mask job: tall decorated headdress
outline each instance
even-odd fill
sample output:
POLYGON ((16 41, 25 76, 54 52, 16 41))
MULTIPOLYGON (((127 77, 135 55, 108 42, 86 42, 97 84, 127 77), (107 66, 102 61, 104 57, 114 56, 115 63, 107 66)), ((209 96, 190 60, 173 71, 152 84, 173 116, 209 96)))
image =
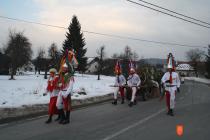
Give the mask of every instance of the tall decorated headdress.
POLYGON ((172 54, 173 53, 169 53, 167 61, 167 68, 170 69, 175 70, 175 63, 174 58, 172 54))
MULTIPOLYGON (((168 69, 172 69, 173 72, 175 69, 175 63, 174 58, 172 54, 173 53, 169 53, 167 61, 167 67, 168 69)), ((173 80, 172 79, 172 72, 170 72, 169 80, 172 85, 173 80)))
POLYGON ((64 55, 61 60, 60 65, 59 73, 61 73, 63 69, 67 69, 70 74, 73 75, 75 71, 74 72, 74 68, 75 68, 78 66, 78 62, 75 56, 75 52, 74 54, 73 50, 69 50, 67 49, 64 55))
POLYGON ((122 68, 120 62, 120 60, 117 60, 115 67, 115 73, 117 74, 122 73, 122 68))
POLYGON ((129 62, 129 72, 135 72, 136 66, 134 62, 130 59, 129 62))

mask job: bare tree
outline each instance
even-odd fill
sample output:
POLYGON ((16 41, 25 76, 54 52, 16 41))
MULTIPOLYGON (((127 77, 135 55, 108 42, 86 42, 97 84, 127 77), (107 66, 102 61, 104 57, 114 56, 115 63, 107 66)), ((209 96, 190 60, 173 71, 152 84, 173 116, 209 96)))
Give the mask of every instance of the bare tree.
POLYGON ((10 57, 10 72, 11 78, 9 79, 13 80, 14 78, 15 73, 16 75, 16 70, 20 67, 21 67, 26 64, 31 60, 32 54, 31 43, 30 43, 28 38, 23 35, 23 32, 14 32, 10 31, 9 38, 7 45, 6 44, 5 54, 10 57))
POLYGON ((139 57, 137 53, 135 51, 131 54, 133 54, 133 60, 136 61, 137 61, 139 57))
POLYGON ((103 65, 103 59, 105 55, 104 48, 105 50, 105 46, 101 46, 97 51, 97 53, 99 56, 99 60, 98 73, 98 80, 100 80, 100 74, 102 73, 103 65))
POLYGON ((37 56, 34 63, 37 71, 38 71, 39 75, 40 73, 41 72, 39 71, 44 70, 45 66, 45 51, 41 46, 38 51, 37 56))
POLYGON ((133 55, 131 48, 128 46, 126 46, 124 50, 124 56, 125 54, 124 58, 127 59, 132 59, 133 55))
POLYGON ((59 64, 61 56, 61 54, 58 49, 57 45, 54 43, 52 43, 49 48, 48 51, 48 56, 50 60, 50 67, 53 67, 57 69, 58 71, 59 67, 59 64))
POLYGON ((208 45, 208 54, 206 56, 206 68, 207 72, 208 76, 207 74, 208 78, 210 78, 210 45, 208 45))
POLYGON ((188 60, 192 63, 192 65, 194 68, 196 75, 197 78, 198 76, 198 63, 202 61, 204 55, 204 51, 203 51, 199 49, 193 49, 189 50, 187 53, 186 51, 186 56, 188 60))

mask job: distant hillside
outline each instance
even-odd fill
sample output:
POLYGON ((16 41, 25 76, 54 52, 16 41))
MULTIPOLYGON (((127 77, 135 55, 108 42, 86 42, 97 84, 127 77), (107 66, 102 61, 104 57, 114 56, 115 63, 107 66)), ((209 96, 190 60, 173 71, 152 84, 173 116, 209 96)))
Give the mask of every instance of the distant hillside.
POLYGON ((144 63, 155 66, 157 65, 161 65, 166 64, 167 60, 167 59, 153 58, 146 58, 148 59, 143 59, 139 60, 139 63, 144 63))

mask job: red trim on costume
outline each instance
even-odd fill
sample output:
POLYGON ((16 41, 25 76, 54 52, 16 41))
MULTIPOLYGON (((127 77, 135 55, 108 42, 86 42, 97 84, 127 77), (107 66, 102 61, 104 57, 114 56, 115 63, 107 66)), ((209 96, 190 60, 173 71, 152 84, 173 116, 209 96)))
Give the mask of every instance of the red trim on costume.
POLYGON ((58 89, 57 85, 59 77, 58 79, 58 76, 53 76, 55 77, 51 77, 48 81, 47 90, 49 92, 53 92, 54 89, 58 89), (52 78, 52 79, 51 80, 51 78, 52 78))
POLYGON ((169 111, 170 109, 170 94, 167 90, 166 92, 166 104, 169 111))
POLYGON ((50 100, 49 105, 48 114, 51 115, 58 114, 58 111, 56 105, 57 100, 57 96, 53 97, 51 97, 50 100))
POLYGON ((173 81, 172 76, 172 72, 170 72, 170 78, 169 76, 170 83, 171 85, 173 81))
POLYGON ((119 89, 121 97, 122 98, 124 98, 124 89, 125 88, 121 87, 119 89))
POLYGON ((71 106, 71 97, 67 96, 69 97, 65 98, 63 96, 62 100, 63 98, 63 102, 64 110, 67 111, 71 111, 72 107, 71 106))

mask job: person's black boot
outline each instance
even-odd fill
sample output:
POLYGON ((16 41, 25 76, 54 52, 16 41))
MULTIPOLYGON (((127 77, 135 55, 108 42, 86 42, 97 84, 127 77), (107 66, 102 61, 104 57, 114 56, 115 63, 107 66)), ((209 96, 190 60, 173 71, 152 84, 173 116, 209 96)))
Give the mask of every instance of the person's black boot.
POLYGON ((167 115, 170 115, 170 108, 167 113, 167 115))
POLYGON ((70 111, 67 111, 66 113, 66 117, 64 122, 63 123, 63 124, 67 124, 70 123, 70 111))
POLYGON ((65 120, 65 115, 63 109, 61 109, 60 111, 59 109, 60 115, 60 117, 59 124, 63 124, 63 123, 65 120))
POLYGON ((48 119, 45 123, 48 124, 52 122, 52 115, 50 115, 48 119))
POLYGON ((135 99, 134 101, 134 105, 137 105, 137 101, 135 99))
POLYGON ((173 109, 169 109, 172 110, 170 112, 170 116, 174 116, 173 109))
POLYGON ((61 117, 60 118, 60 114, 58 114, 58 116, 55 120, 55 121, 59 121, 61 117))
POLYGON ((128 105, 130 106, 128 107, 132 107, 134 103, 132 102, 131 101, 128 105))
POLYGON ((111 103, 114 105, 117 105, 117 99, 113 99, 115 100, 111 103))
POLYGON ((124 104, 124 98, 122 98, 121 104, 124 104))

